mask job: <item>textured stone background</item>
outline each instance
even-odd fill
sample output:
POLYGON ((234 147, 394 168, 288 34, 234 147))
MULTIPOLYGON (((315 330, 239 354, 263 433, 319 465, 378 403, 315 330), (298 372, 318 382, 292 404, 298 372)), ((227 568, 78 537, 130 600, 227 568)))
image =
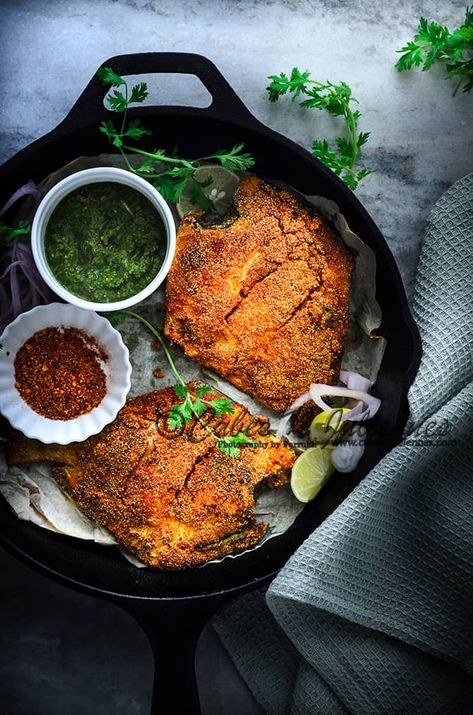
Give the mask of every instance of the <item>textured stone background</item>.
MULTIPOLYGON (((357 194, 384 234, 399 265, 409 295, 412 291, 420 238, 430 207, 451 183, 472 170, 473 142, 471 123, 473 96, 460 95, 452 99, 452 84, 443 80, 441 72, 399 74, 393 69, 396 49, 412 36, 421 15, 454 27, 463 19, 465 3, 457 0, 446 4, 437 0, 401 0, 388 8, 383 1, 351 0, 244 0, 161 2, 154 0, 0 0, 0 162, 55 126, 62 119, 99 65, 114 54, 148 51, 191 51, 204 54, 214 61, 250 109, 263 122, 308 147, 315 136, 334 136, 337 124, 321 114, 299 111, 287 101, 270 106, 264 92, 267 74, 289 71, 294 65, 312 70, 317 78, 350 83, 363 113, 361 128, 372 133, 365 152, 365 163, 378 171, 360 184, 357 194)), ((152 657, 144 635, 124 613, 108 605, 61 588, 25 568, 5 553, 0 551, 0 711, 6 715, 144 714, 148 710, 152 673, 152 657)), ((259 712, 210 629, 201 640, 198 660, 204 715, 248 715, 259 712)), ((198 82, 185 85, 169 82, 152 88, 154 101, 197 103, 203 98, 198 82)))

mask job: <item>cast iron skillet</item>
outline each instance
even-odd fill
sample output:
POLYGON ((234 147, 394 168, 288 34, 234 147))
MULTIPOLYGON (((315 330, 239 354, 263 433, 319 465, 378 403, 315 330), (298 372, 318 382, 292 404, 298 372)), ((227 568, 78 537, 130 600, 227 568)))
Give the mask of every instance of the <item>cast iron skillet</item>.
MULTIPOLYGON (((369 440, 364 457, 355 473, 334 477, 315 501, 308 505, 290 529, 254 551, 197 569, 169 572, 135 569, 113 549, 53 534, 17 519, 4 501, 0 498, 0 538, 7 549, 30 565, 63 584, 112 601, 123 607, 138 620, 149 636, 155 655, 157 674, 155 681, 152 711, 157 712, 172 707, 173 712, 186 713, 199 712, 194 670, 195 645, 202 627, 213 612, 232 597, 269 582, 301 543, 342 501, 362 478, 400 439, 408 415, 407 392, 418 368, 421 351, 419 334, 410 314, 399 272, 392 256, 379 230, 351 191, 328 169, 295 143, 266 127, 253 117, 214 65, 201 55, 175 53, 147 53, 114 57, 103 63, 122 75, 153 73, 179 73, 196 75, 210 92, 213 101, 206 109, 177 106, 143 107, 131 110, 130 116, 138 116, 155 132, 148 145, 172 149, 177 143, 182 156, 198 156, 243 141, 256 160, 255 172, 264 177, 284 180, 303 193, 323 195, 337 202, 352 229, 372 247, 377 256, 377 296, 383 311, 383 324, 378 332, 387 338, 387 348, 374 392, 382 401, 382 407, 368 430, 369 440)), ((111 149, 97 127, 102 120, 113 118, 103 103, 105 91, 101 83, 94 77, 64 120, 50 133, 28 146, 0 167, 0 205, 29 178, 39 182, 44 176, 80 155, 94 155, 111 149)))

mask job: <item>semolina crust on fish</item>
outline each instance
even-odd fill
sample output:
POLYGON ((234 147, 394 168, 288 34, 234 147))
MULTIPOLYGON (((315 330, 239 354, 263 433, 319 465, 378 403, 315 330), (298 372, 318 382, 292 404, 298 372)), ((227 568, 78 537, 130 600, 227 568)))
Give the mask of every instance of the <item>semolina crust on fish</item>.
MULTIPOLYGON (((257 544, 267 530, 267 524, 255 521, 255 487, 263 483, 272 488, 280 488, 286 484, 296 455, 288 445, 269 434, 267 420, 249 415, 247 409, 233 402, 234 413, 224 415, 211 425, 220 437, 246 428, 257 445, 243 446, 239 456, 232 457, 218 449, 214 437, 195 420, 179 433, 169 433, 166 427, 166 417, 173 404, 180 401, 172 387, 129 399, 114 421, 99 434, 80 443, 63 446, 43 444, 18 434, 8 446, 7 455, 10 465, 41 461, 54 462, 53 475, 60 486, 77 504, 84 514, 109 530, 121 544, 148 566, 165 570, 197 566, 209 560, 245 550, 257 544)), ((213 390, 205 395, 208 400, 225 397, 220 393, 213 390)), ((189 383, 189 389, 194 396, 199 383, 189 383)))
POLYGON ((353 258, 341 239, 323 218, 304 206, 289 192, 277 189, 257 177, 251 176, 242 179, 235 195, 235 206, 239 217, 226 227, 202 226, 197 215, 192 213, 183 219, 178 232, 176 254, 167 279, 167 310, 165 329, 166 336, 181 346, 187 356, 215 371, 280 414, 314 382, 333 384, 337 381, 348 322, 349 295, 353 258))

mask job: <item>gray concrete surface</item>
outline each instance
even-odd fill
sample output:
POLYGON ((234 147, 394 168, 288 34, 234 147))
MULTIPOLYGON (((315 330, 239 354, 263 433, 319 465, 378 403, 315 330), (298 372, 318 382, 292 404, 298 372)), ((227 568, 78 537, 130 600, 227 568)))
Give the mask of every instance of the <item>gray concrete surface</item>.
MULTIPOLYGON (((338 128, 332 118, 296 109, 289 101, 270 106, 264 91, 267 75, 290 70, 294 65, 312 70, 316 78, 348 81, 360 103, 362 130, 372 132, 365 153, 366 164, 377 171, 359 186, 357 194, 383 232, 398 262, 408 293, 412 293, 421 233, 432 204, 451 183, 473 169, 472 96, 451 96, 453 87, 438 70, 400 75, 394 70, 395 50, 413 35, 420 14, 453 26, 461 23, 466 3, 456 0, 447 5, 439 0, 401 0, 388 8, 382 0, 226 0, 203 3, 192 0, 171 3, 152 0, 3 0, 0 4, 0 162, 52 128, 62 119, 98 66, 110 55, 147 51, 190 51, 204 54, 214 61, 253 113, 265 123, 308 147, 315 136, 334 136, 338 128)), ((61 588, 25 568, 0 550, 0 712, 5 715, 141 715, 148 711, 153 660, 144 635, 127 616, 111 606, 61 588)), ((248 715, 259 712, 212 632, 207 630, 200 645, 198 662, 204 715, 248 715)), ((165 103, 178 99, 176 85, 169 81, 160 86, 152 80, 153 101, 165 103)), ((189 104, 200 100, 197 84, 179 89, 189 104)))

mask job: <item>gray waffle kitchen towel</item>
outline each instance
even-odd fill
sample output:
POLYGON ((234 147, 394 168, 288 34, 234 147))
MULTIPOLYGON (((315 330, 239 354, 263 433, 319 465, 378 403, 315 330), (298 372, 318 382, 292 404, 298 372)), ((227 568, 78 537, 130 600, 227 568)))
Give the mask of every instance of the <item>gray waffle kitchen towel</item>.
POLYGON ((454 184, 435 205, 426 228, 420 260, 413 309, 421 334, 424 353, 417 377, 409 393, 410 419, 404 442, 387 455, 325 522, 304 542, 271 585, 266 595, 260 591, 232 602, 215 617, 214 626, 261 706, 268 715, 337 714, 473 714, 473 217, 473 173, 454 184))

